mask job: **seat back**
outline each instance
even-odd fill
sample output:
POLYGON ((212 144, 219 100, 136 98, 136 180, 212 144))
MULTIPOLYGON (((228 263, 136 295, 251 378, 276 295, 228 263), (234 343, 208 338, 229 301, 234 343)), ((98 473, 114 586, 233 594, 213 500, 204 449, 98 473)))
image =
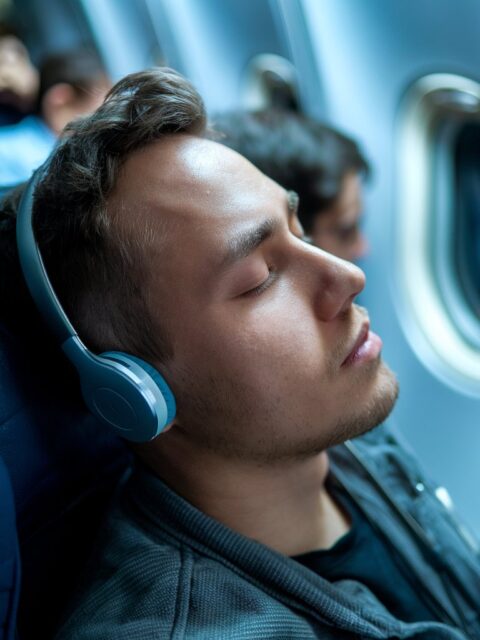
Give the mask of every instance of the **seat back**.
POLYGON ((17 538, 15 509, 13 493, 8 472, 2 459, 0 457, 0 508, 1 512, 0 523, 0 640, 13 640, 15 636, 16 617, 20 587, 20 567, 17 538))
POLYGON ((9 198, 0 192, 0 200, 4 199, 0 213, 0 455, 7 468, 13 490, 22 574, 17 626, 20 640, 26 640, 51 637, 75 588, 78 577, 92 549, 96 533, 116 486, 130 464, 130 455, 124 443, 99 425, 84 407, 75 373, 43 325, 28 293, 20 271, 15 238, 15 195, 9 198))
POLYGON ((32 329, 13 330, 11 323, 0 323, 0 454, 8 470, 14 493, 19 545, 22 564, 22 583, 17 623, 20 640, 50 638, 74 590, 79 575, 92 548, 95 535, 112 494, 130 462, 130 456, 123 442, 100 427, 83 406, 73 373, 57 348, 50 344, 38 318, 31 318, 32 329))

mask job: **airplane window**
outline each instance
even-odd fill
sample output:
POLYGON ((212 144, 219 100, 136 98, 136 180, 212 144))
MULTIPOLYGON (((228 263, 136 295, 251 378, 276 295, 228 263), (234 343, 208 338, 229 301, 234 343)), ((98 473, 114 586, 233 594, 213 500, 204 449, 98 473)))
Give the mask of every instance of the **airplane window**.
POLYGON ((457 135, 455 154, 455 185, 456 201, 455 205, 456 217, 454 245, 455 257, 455 265, 462 291, 469 306, 476 317, 480 319, 480 161, 480 123, 468 123, 463 126, 457 135))
POLYGON ((480 138, 480 84, 470 79, 450 74, 431 74, 420 79, 408 90, 399 120, 398 197, 397 236, 398 242, 398 268, 400 289, 405 307, 402 314, 407 336, 424 363, 441 378, 456 388, 476 396, 480 396, 480 168, 477 163, 480 138))

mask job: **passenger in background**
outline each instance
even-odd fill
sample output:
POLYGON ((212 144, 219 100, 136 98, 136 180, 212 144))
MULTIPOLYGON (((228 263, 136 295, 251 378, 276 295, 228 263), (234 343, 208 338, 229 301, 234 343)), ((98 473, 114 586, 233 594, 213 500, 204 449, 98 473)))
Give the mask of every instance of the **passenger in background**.
POLYGON ((369 164, 354 141, 341 133, 310 118, 290 111, 269 109, 256 112, 233 112, 220 115, 213 120, 216 133, 210 136, 240 153, 265 174, 287 189, 295 191, 299 196, 299 219, 305 231, 317 246, 346 260, 353 261, 364 256, 369 247, 360 227, 362 208, 362 180, 370 174, 369 164))
POLYGON ((6 24, 0 24, 0 125, 8 125, 17 123, 34 110, 37 99, 39 86, 39 73, 32 63, 27 50, 25 46, 6 24))
POLYGON ((101 104, 111 84, 99 59, 92 51, 80 49, 55 54, 46 58, 40 68, 40 86, 35 113, 25 118, 17 124, 0 129, 0 186, 11 186, 29 178, 32 172, 47 158, 64 126, 75 117, 92 112, 101 104))

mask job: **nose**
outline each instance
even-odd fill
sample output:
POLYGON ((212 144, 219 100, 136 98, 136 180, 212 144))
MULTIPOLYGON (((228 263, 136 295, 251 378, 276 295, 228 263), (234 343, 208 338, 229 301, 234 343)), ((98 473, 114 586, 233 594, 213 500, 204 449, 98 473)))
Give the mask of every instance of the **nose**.
POLYGON ((310 271, 312 287, 312 296, 316 314, 320 321, 330 322, 350 308, 355 298, 364 288, 366 279, 363 271, 353 264, 315 247, 306 247, 308 267, 310 271))

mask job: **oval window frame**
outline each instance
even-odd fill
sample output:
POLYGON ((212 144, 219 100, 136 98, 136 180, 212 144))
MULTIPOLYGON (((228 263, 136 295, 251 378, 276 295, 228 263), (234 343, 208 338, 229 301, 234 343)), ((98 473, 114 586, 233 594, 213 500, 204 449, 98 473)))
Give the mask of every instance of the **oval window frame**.
POLYGON ((398 310, 409 343, 420 359, 436 376, 453 388, 465 394, 480 398, 480 322, 469 310, 467 302, 461 295, 449 247, 449 239, 454 219, 454 192, 453 169, 450 162, 456 131, 467 120, 480 121, 480 83, 460 75, 438 73, 425 76, 416 81, 407 92, 400 113, 398 131, 398 167, 397 262, 401 306, 398 310))

